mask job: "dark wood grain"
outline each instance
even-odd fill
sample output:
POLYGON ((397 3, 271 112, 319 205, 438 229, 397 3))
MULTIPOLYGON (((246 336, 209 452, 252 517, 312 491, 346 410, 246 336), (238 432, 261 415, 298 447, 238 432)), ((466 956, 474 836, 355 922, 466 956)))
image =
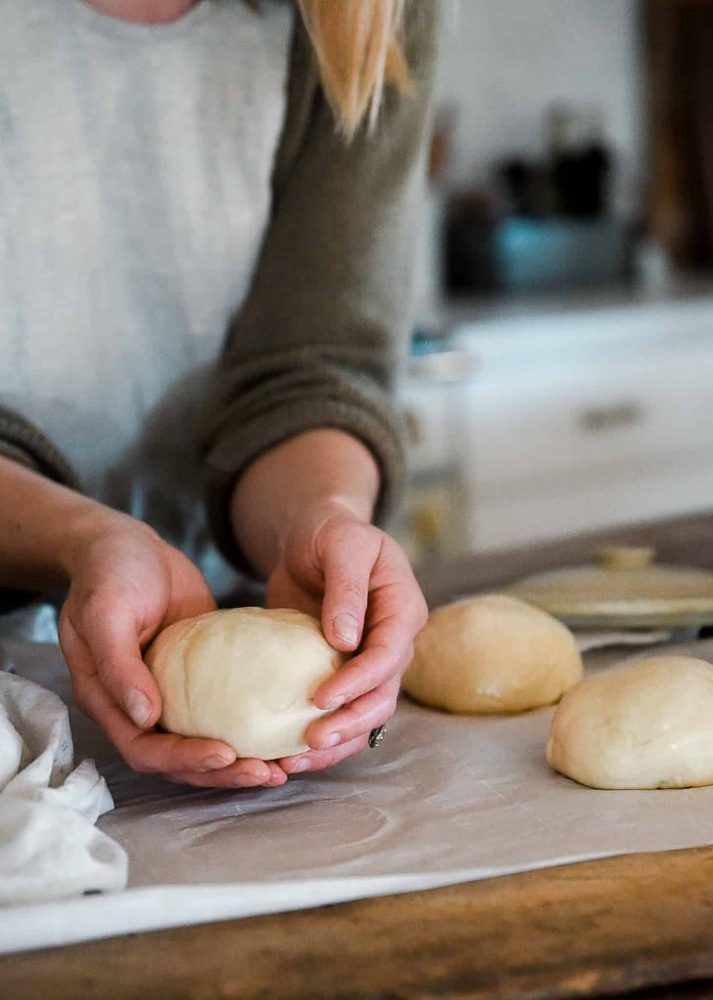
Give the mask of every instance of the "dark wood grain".
POLYGON ((527 998, 614 994, 639 987, 713 975, 713 849, 614 858, 447 888, 274 916, 145 934, 7 958, 0 961, 1 994, 5 1000, 110 998, 132 1000, 155 997, 188 1000, 247 997, 266 998, 440 998, 527 998))
MULTIPOLYGON (((641 1000, 713 1000, 713 946, 713 848, 620 857, 423 892, 286 914, 130 936, 0 959, 0 997, 4 1000, 90 1000, 149 1000, 231 1000, 235 998, 339 998, 343 1000, 437 1000, 484 1000, 611 996, 640 991, 641 1000)), ((602 534, 518 553, 464 560, 453 566, 432 566, 421 575, 434 604, 460 592, 496 586, 538 569, 580 561, 602 539, 657 545, 663 560, 713 568, 713 514, 602 534)))

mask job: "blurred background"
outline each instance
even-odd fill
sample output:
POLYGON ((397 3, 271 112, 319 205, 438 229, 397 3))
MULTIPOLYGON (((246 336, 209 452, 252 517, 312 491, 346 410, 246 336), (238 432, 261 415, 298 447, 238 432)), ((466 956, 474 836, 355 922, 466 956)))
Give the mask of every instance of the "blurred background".
POLYGON ((713 508, 713 0, 444 0, 447 11, 418 282, 417 324, 400 393, 409 433, 409 495, 396 532, 416 563, 445 556, 506 549, 595 529, 713 508))

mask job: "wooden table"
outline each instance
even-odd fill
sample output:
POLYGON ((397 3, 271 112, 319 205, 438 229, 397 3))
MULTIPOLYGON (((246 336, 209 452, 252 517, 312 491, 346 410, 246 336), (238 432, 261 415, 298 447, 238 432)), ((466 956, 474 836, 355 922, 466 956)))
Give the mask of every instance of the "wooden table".
MULTIPOLYGON (((640 989, 639 998, 713 998, 713 929, 713 847, 695 850, 619 857, 423 892, 325 907, 294 913, 135 935, 0 959, 0 997, 4 1000, 144 1000, 226 1000, 238 997, 383 1000, 442 998, 540 998, 618 995, 640 989)), ((424 587, 433 603, 472 589, 501 585, 533 570, 581 561, 605 536, 599 535, 506 555, 470 559, 448 566, 432 566, 423 571, 424 587)), ((605 539, 657 546, 662 559, 713 568, 713 514, 608 533, 605 539)))

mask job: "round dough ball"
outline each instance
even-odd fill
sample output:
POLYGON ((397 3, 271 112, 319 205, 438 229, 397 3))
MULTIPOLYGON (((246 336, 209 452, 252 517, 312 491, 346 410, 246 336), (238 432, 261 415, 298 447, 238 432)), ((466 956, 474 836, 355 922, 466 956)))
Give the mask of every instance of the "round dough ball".
POLYGON ((514 713, 554 703, 582 677, 582 660, 573 637, 567 628, 548 614, 515 598, 501 594, 489 594, 466 599, 435 610, 416 640, 414 658, 404 677, 404 690, 414 699, 426 705, 456 713, 471 714, 514 713))
POLYGON ((313 720, 325 714, 310 701, 316 690, 347 659, 326 643, 318 621, 300 611, 241 608, 212 612, 168 626, 155 640, 144 657, 159 687, 163 703, 161 723, 170 733, 223 740, 240 756, 269 760, 306 752, 305 730, 313 720))
POLYGON ((713 666, 699 659, 683 656, 663 655, 645 659, 588 676, 563 698, 554 716, 547 748, 547 760, 554 769, 584 785, 602 789, 633 789, 678 788, 713 784, 713 666))

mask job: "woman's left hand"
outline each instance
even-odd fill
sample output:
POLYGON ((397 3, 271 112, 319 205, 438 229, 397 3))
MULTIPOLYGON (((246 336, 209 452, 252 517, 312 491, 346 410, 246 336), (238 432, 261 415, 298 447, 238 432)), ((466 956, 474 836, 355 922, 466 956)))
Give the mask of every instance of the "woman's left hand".
POLYGON ((325 637, 334 648, 345 653, 359 652, 317 690, 314 700, 317 707, 334 712, 313 722, 306 734, 311 751, 278 761, 287 774, 320 769, 334 764, 366 747, 370 731, 388 721, 395 709, 401 677, 412 656, 414 638, 426 622, 427 606, 406 556, 394 540, 380 530, 358 518, 348 505, 331 501, 313 511, 285 534, 279 560, 268 580, 267 601, 269 607, 289 607, 304 611, 320 619, 325 637))

